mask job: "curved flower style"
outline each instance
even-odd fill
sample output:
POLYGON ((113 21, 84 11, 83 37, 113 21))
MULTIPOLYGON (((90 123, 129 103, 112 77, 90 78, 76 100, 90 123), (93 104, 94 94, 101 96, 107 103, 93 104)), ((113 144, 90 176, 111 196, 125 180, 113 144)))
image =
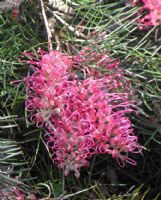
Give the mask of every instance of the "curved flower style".
POLYGON ((47 131, 45 137, 48 145, 52 153, 52 159, 57 166, 65 170, 65 175, 68 175, 69 171, 74 171, 76 178, 80 175, 80 168, 84 166, 89 166, 89 160, 93 154, 109 154, 118 161, 120 166, 125 166, 126 162, 136 166, 136 162, 128 157, 128 152, 137 153, 141 150, 137 142, 137 137, 133 134, 133 130, 131 122, 127 115, 129 113, 136 112, 133 107, 135 102, 129 97, 132 92, 127 87, 123 88, 127 83, 124 78, 123 70, 118 68, 118 61, 111 59, 108 54, 92 52, 88 58, 92 62, 91 65, 95 64, 95 68, 87 64, 87 52, 85 48, 80 54, 72 57, 72 58, 58 51, 54 51, 42 55, 41 61, 31 61, 32 64, 37 64, 37 67, 34 67, 35 71, 31 76, 25 78, 26 87, 27 91, 26 108, 31 115, 30 119, 39 127, 43 126, 47 131), (104 67, 108 73, 102 73, 98 70, 104 67), (76 73, 77 69, 81 69, 84 76, 76 73))

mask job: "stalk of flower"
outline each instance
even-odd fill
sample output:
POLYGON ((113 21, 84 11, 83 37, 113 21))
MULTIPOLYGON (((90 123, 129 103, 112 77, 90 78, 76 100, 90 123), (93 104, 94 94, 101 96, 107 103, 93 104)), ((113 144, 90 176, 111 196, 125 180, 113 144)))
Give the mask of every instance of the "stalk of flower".
POLYGON ((142 151, 137 142, 137 137, 133 134, 133 130, 131 122, 127 114, 132 112, 136 112, 133 106, 135 102, 129 96, 134 93, 130 91, 129 87, 121 88, 127 83, 124 78, 123 70, 118 68, 118 61, 113 61, 109 56, 109 52, 107 55, 95 52, 91 54, 91 61, 97 66, 94 69, 86 63, 86 51, 82 52, 72 58, 58 51, 52 51, 42 55, 41 61, 31 61, 31 64, 38 65, 34 67, 35 72, 30 76, 24 79, 26 86, 27 95, 26 104, 26 109, 30 114, 30 118, 32 122, 36 123, 37 127, 44 127, 47 131, 45 137, 52 154, 52 159, 57 166, 65 170, 65 176, 72 170, 78 178, 80 175, 80 167, 90 166, 89 160, 93 154, 109 154, 116 159, 120 166, 125 166, 126 162, 134 165, 137 163, 128 157, 128 153, 136 153, 142 151), (85 75, 82 68, 83 79, 75 73, 75 68, 82 67, 84 63, 89 75, 85 75), (108 69, 108 73, 103 73, 98 70, 100 67, 108 69))

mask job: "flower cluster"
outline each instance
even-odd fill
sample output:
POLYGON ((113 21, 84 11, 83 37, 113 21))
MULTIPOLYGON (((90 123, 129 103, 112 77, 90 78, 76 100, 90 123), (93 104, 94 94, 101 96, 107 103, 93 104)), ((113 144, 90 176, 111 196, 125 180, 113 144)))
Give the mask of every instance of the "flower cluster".
POLYGON ((135 165, 135 161, 128 157, 128 153, 137 153, 141 150, 137 142, 137 137, 133 134, 133 130, 131 122, 127 114, 135 111, 134 106, 135 102, 130 97, 133 93, 130 83, 125 80, 124 75, 124 71, 118 67, 119 61, 110 58, 108 53, 91 51, 87 48, 82 50, 79 54, 71 57, 59 51, 52 51, 48 53, 41 54, 41 60, 33 61, 28 61, 33 65, 34 73, 24 79, 26 86, 27 97, 26 102, 26 109, 30 114, 30 118, 32 122, 36 123, 37 127, 43 127, 47 130, 45 137, 48 146, 52 153, 52 159, 58 167, 64 169, 66 176, 70 171, 74 171, 76 177, 80 176, 80 168, 84 166, 89 166, 89 160, 93 154, 109 154, 116 159, 120 166, 124 166, 126 162, 135 165))
POLYGON ((34 195, 36 194, 34 194, 27 190, 27 191, 22 188, 15 186, 10 186, 6 187, 0 187, 0 198, 4 200, 25 200, 27 199, 30 200, 28 199, 33 200, 38 200, 36 196, 34 195))
POLYGON ((161 1, 159 0, 133 0, 134 5, 135 4, 139 4, 139 3, 143 4, 141 9, 140 9, 138 14, 141 15, 143 12, 144 14, 144 16, 140 19, 139 20, 139 21, 141 24, 140 28, 143 28, 151 26, 159 26, 157 25, 161 24, 161 1))

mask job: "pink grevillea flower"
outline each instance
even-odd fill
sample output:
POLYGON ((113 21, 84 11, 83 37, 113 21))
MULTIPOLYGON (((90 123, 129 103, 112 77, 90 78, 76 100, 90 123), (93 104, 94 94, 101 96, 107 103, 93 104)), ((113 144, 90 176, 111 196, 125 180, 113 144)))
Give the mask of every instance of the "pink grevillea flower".
POLYGON ((139 19, 139 23, 141 24, 140 27, 141 29, 152 26, 157 26, 161 24, 161 1, 159 0, 133 0, 133 2, 135 5, 140 4, 142 4, 142 8, 139 10, 138 14, 141 15, 144 13, 144 16, 139 19))
POLYGON ((38 200, 36 196, 34 195, 36 194, 34 194, 29 191, 27 191, 21 188, 20 190, 20 187, 12 186, 8 186, 6 187, 5 185, 5 188, 0 188, 0 199, 5 200, 28 200, 26 199, 31 200, 38 200))
POLYGON ((26 80, 26 90, 28 97, 26 101, 26 107, 27 111, 32 112, 36 110, 35 114, 32 115, 31 120, 31 121, 36 122, 37 126, 40 126, 46 122, 54 112, 57 112, 56 108, 61 109, 57 107, 58 102, 56 102, 56 96, 54 95, 58 95, 59 91, 57 91, 57 85, 59 85, 61 79, 66 80, 67 80, 67 76, 65 74, 67 73, 67 69, 71 67, 71 59, 69 58, 64 54, 58 51, 53 51, 49 53, 42 55, 42 60, 38 61, 31 61, 32 65, 36 65, 39 67, 34 68, 35 72, 29 77, 26 80))
POLYGON ((25 198, 22 192, 14 187, 8 187, 6 188, 0 189, 0 198, 3 199, 12 200, 10 199, 15 200, 24 200, 25 198))
POLYGON ((146 26, 156 26, 160 24, 161 24, 161 1, 159 0, 142 0, 144 4, 143 7, 143 9, 148 11, 150 13, 146 14, 143 18, 141 18, 140 22, 144 24, 146 26))
POLYGON ((25 79, 27 95, 26 104, 26 109, 31 114, 30 118, 38 127, 43 126, 47 131, 45 137, 52 154, 52 159, 58 167, 64 169, 66 176, 70 171, 74 171, 76 177, 80 176, 80 167, 89 166, 89 160, 93 154, 109 154, 116 159, 120 166, 124 166, 126 162, 135 165, 135 161, 128 157, 128 153, 137 153, 141 150, 137 142, 137 137, 133 134, 133 130, 131 122, 127 115, 132 112, 136 112, 134 108, 134 101, 129 96, 133 93, 128 90, 130 84, 128 82, 128 87, 123 88, 127 83, 123 76, 124 76, 123 70, 118 68, 118 61, 111 59, 108 54, 92 52, 89 57, 91 62, 88 65, 87 58, 88 54, 85 48, 77 56, 70 57, 58 51, 53 51, 49 53, 43 54, 41 60, 33 61, 29 62, 34 65, 35 72, 30 76, 25 79), (102 73, 100 70, 102 69, 109 71, 102 73), (80 72, 77 74, 78 68, 80 72))

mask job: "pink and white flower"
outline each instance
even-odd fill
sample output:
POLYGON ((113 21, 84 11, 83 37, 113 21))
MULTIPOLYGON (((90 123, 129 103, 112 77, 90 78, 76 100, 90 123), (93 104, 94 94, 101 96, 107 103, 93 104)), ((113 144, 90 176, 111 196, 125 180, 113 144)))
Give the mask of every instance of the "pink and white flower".
POLYGON ((93 52, 89 55, 88 49, 84 49, 77 55, 71 57, 58 51, 51 51, 50 53, 42 54, 41 60, 33 61, 28 61, 33 65, 34 73, 24 79, 26 86, 26 91, 27 95, 26 102, 26 110, 29 112, 31 121, 35 123, 39 127, 43 127, 48 131, 45 135, 46 140, 52 155, 52 159, 57 166, 64 169, 67 176, 70 171, 74 171, 76 177, 79 177, 81 167, 89 166, 89 160, 93 154, 108 154, 117 160, 120 166, 125 166, 125 162, 136 166, 136 162, 128 157, 128 153, 137 153, 141 151, 140 147, 137 143, 138 138, 134 135, 131 122, 128 116, 129 113, 136 112, 134 108, 135 101, 130 97, 133 93, 130 84, 125 80, 123 70, 118 67, 119 61, 110 58, 109 53, 99 52, 101 53, 93 52), (100 71, 104 69, 104 74, 100 71), (81 74, 77 73, 78 69, 81 74), (90 64, 87 63, 90 59, 90 64))

